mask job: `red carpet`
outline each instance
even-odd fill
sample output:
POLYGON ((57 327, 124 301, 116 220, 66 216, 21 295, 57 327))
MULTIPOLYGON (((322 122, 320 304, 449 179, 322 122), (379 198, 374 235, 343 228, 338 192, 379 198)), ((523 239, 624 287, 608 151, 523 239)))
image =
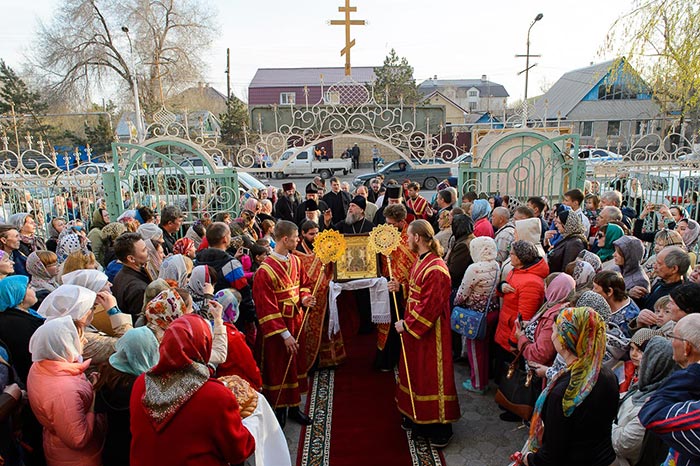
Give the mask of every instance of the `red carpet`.
POLYGON ((330 452, 330 465, 335 466, 378 465, 389 466, 410 466, 412 461, 405 432, 400 427, 401 418, 394 401, 396 386, 393 373, 382 373, 371 369, 376 351, 376 335, 356 335, 351 341, 345 340, 348 361, 336 370, 334 389, 332 429, 330 452))

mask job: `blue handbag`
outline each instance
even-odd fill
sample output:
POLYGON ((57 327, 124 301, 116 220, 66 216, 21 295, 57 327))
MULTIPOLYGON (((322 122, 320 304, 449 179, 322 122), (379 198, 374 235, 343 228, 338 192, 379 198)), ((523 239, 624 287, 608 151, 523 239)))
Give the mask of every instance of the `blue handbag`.
POLYGON ((490 308, 493 294, 497 285, 500 272, 499 267, 494 285, 489 295, 486 307, 484 312, 477 311, 473 309, 456 306, 453 309, 451 315, 451 326, 452 330, 464 336, 469 339, 483 339, 486 337, 487 323, 487 314, 490 308))

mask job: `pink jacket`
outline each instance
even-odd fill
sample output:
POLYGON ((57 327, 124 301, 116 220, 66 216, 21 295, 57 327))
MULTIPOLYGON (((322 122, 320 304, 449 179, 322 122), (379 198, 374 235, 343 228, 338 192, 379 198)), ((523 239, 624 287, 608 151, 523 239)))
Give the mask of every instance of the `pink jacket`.
POLYGON ((474 227, 473 233, 475 237, 486 236, 494 238, 494 232, 493 227, 487 217, 483 217, 475 222, 474 227))
POLYGON ((83 374, 91 361, 80 363, 70 363, 58 361, 44 360, 32 364, 27 381, 28 397, 33 412, 43 427, 43 442, 47 464, 51 466, 101 466, 102 462, 101 456, 105 437, 106 423, 103 417, 95 414, 91 409, 94 395, 91 384, 83 374))

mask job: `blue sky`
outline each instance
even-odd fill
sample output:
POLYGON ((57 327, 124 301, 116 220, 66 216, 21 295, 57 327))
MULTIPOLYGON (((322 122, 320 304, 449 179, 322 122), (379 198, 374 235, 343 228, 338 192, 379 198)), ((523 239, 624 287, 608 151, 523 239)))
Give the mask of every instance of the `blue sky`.
MULTIPOLYGON (((632 5, 630 0, 525 0, 476 1, 470 0, 354 0, 350 3, 358 8, 355 18, 368 20, 369 25, 352 28, 356 45, 352 50, 353 66, 379 66, 391 48, 409 59, 418 83, 434 75, 444 79, 478 78, 486 74, 490 80, 505 85, 513 100, 523 97, 525 75, 516 75, 524 66, 524 60, 513 56, 525 53, 526 30, 538 12, 545 17, 533 27, 531 35, 531 53, 544 55, 531 61, 539 64, 530 71, 529 96, 537 95, 544 81, 553 83, 565 72, 607 58, 598 53, 611 24, 632 5)), ((204 55, 209 66, 204 73, 206 81, 225 93, 225 56, 227 47, 231 47, 232 87, 235 94, 245 99, 247 86, 258 67, 283 67, 344 66, 344 59, 338 53, 344 45, 344 28, 328 25, 329 19, 341 19, 337 8, 345 0, 260 0, 256 1, 230 0, 204 0, 203 4, 215 9, 220 31, 211 47, 204 55)), ((48 21, 59 0, 3 0, 4 27, 0 32, 0 57, 18 70, 24 62, 23 56, 31 50, 32 41, 39 20, 48 21)))

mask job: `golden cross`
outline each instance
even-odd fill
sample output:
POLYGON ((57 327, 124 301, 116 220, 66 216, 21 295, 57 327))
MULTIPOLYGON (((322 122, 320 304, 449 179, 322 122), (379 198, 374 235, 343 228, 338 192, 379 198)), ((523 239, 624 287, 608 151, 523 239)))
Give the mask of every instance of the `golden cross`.
POLYGON ((351 71, 350 50, 355 44, 355 40, 350 38, 350 27, 353 25, 364 25, 367 23, 363 20, 350 20, 350 14, 357 11, 357 7, 350 6, 350 0, 345 0, 345 6, 338 7, 339 12, 346 14, 344 20, 331 20, 330 25, 340 25, 345 26, 346 45, 340 52, 341 56, 346 55, 345 72, 345 76, 351 76, 351 71))

